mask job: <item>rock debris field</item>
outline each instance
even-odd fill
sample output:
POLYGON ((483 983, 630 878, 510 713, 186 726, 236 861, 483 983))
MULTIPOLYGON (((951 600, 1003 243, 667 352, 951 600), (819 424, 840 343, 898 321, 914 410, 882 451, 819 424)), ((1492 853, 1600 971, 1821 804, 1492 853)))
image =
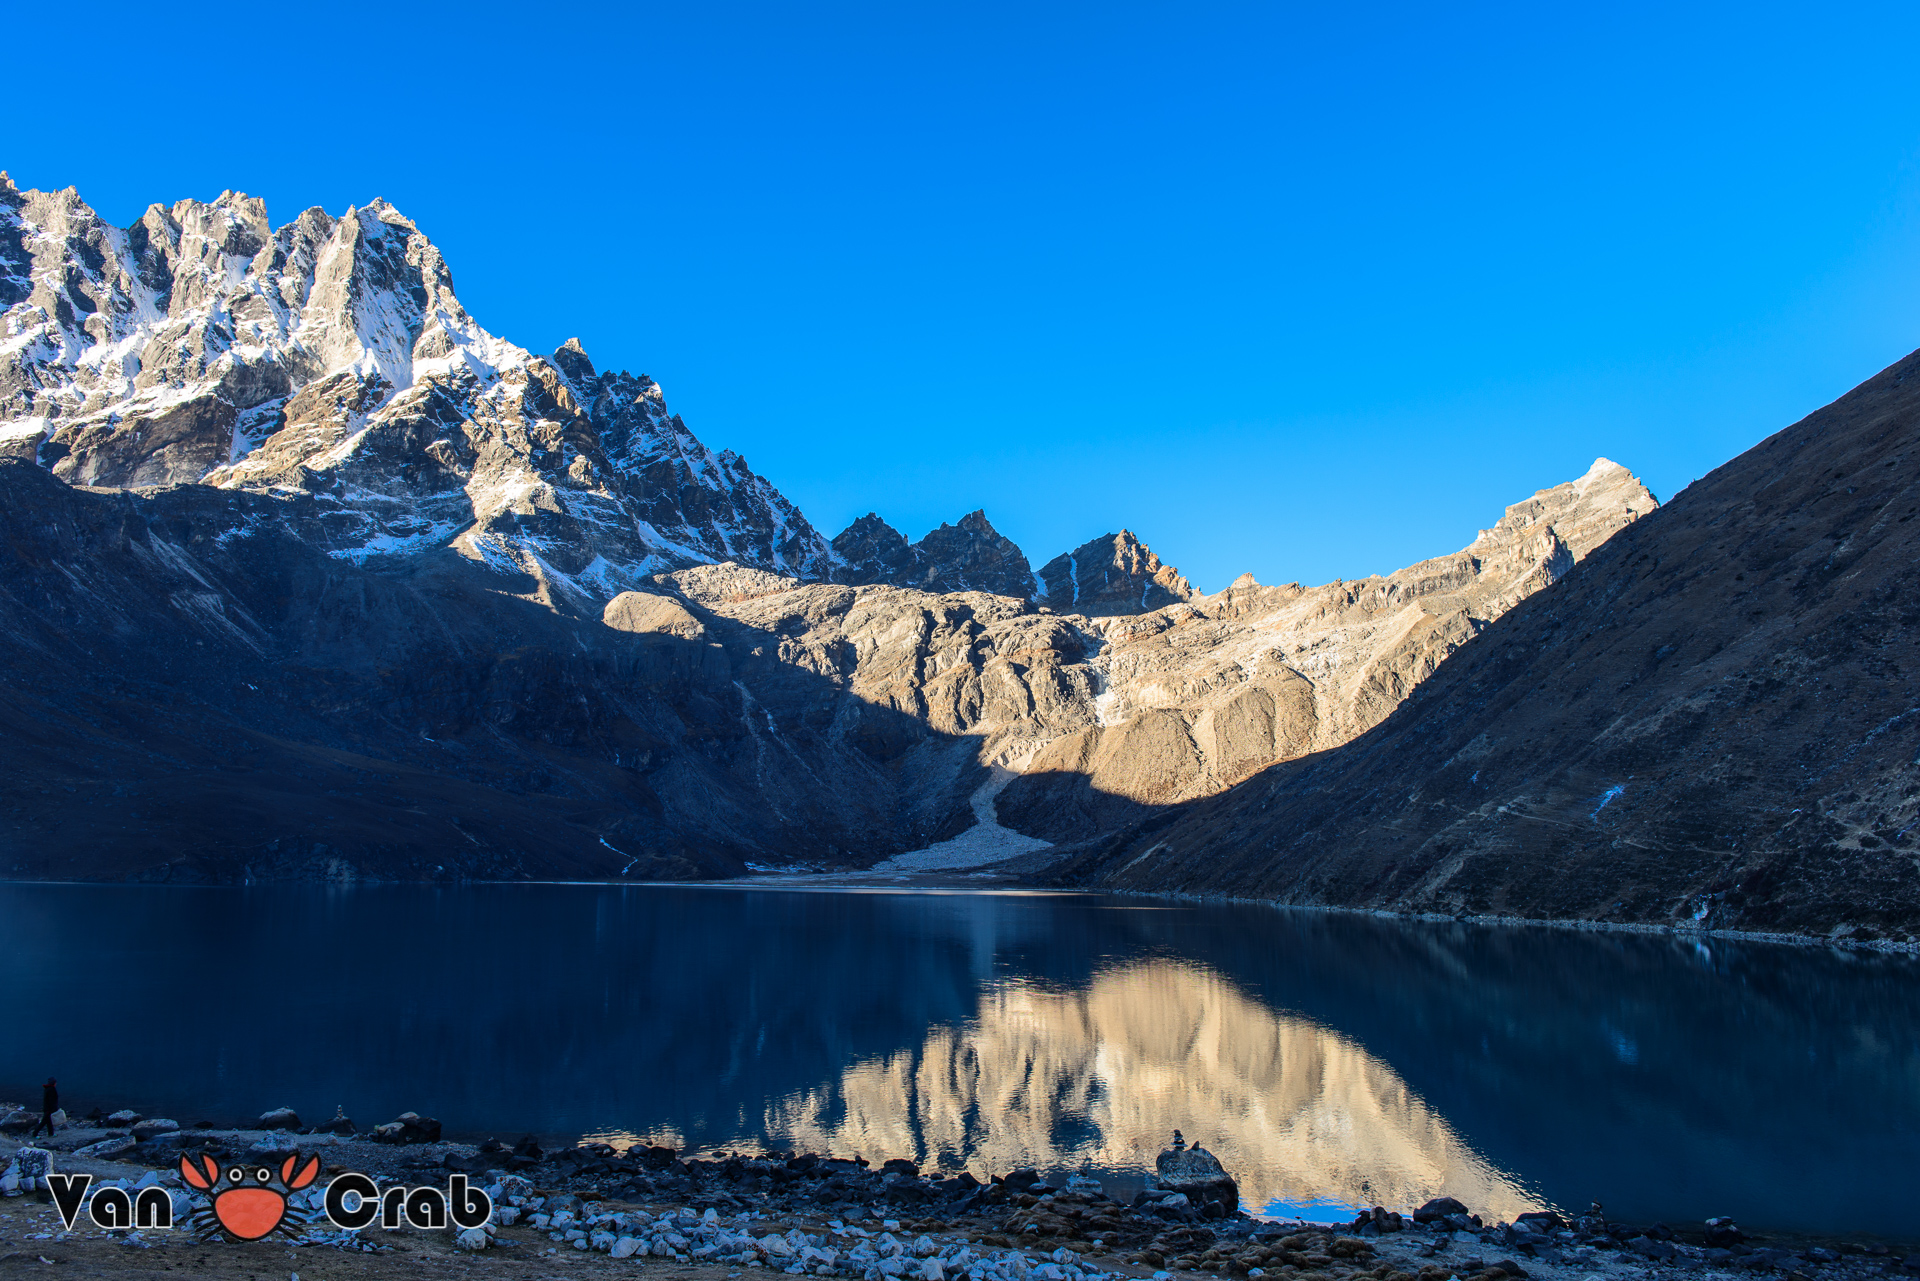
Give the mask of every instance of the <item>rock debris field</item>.
POLYGON ((1484 1224, 1464 1205, 1442 1197, 1408 1213, 1380 1208, 1335 1225, 1255 1218, 1239 1210, 1233 1182, 1200 1147, 1161 1155, 1170 1176, 1121 1203, 1088 1176, 930 1174, 903 1158, 882 1163, 790 1153, 686 1155, 666 1148, 588 1143, 547 1151, 531 1136, 514 1145, 442 1142, 439 1123, 410 1114, 361 1134, 343 1117, 324 1127, 301 1127, 291 1111, 267 1114, 286 1129, 225 1129, 122 1114, 65 1127, 45 1146, 57 1173, 94 1175, 93 1186, 165 1187, 174 1203, 176 1229, 104 1232, 81 1210, 71 1230, 64 1229, 16 1113, 0 1130, 0 1278, 60 1266, 62 1275, 366 1278, 441 1275, 553 1278, 618 1273, 735 1281, 751 1271, 883 1281, 1167 1281, 1195 1274, 1308 1281, 1600 1281, 1762 1275, 1789 1281, 1920 1274, 1920 1261, 1880 1243, 1753 1240, 1726 1219, 1699 1225, 1627 1227, 1595 1215, 1524 1214, 1515 1224, 1484 1224), (221 1165, 276 1166, 294 1151, 321 1157, 325 1177, 289 1197, 291 1233, 242 1244, 198 1235, 188 1220, 205 1201, 178 1177, 180 1155, 206 1153, 221 1165), (327 1179, 352 1170, 388 1185, 444 1187, 455 1172, 489 1191, 495 1211, 483 1228, 339 1230, 325 1219, 322 1196, 327 1179), (1213 1184, 1180 1182, 1192 1160, 1217 1173, 1213 1184))

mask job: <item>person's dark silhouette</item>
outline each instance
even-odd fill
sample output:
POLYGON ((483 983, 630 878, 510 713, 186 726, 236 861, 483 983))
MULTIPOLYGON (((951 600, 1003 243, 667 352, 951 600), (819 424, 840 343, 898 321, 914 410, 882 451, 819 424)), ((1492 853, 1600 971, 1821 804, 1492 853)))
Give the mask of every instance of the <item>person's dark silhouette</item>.
POLYGON ((43 1115, 41 1121, 30 1134, 29 1138, 38 1136, 43 1126, 49 1138, 54 1134, 53 1113, 59 1108, 59 1101, 56 1080, 50 1077, 43 1087, 43 1115))

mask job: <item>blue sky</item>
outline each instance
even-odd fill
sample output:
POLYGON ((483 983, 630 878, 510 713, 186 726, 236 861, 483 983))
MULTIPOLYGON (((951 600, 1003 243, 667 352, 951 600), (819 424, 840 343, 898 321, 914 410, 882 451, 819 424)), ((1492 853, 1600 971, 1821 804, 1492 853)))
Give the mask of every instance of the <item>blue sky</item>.
POLYGON ((702 5, 201 8, 156 22, 149 6, 30 7, 9 17, 10 39, 43 52, 0 121, 0 162, 22 186, 75 186, 105 217, 127 224, 149 203, 238 189, 265 197, 274 220, 385 196, 444 248, 464 302, 494 332, 541 351, 577 334, 598 363, 651 373, 704 441, 739 450, 830 535, 871 508, 913 537, 979 506, 1037 562, 1125 525, 1210 591, 1247 569, 1267 583, 1363 576, 1461 546, 1509 504, 1608 455, 1638 472, 1661 498, 1920 345, 1920 83, 1911 70, 1920 10, 1894 5, 1352 6, 1263 4, 702 5))

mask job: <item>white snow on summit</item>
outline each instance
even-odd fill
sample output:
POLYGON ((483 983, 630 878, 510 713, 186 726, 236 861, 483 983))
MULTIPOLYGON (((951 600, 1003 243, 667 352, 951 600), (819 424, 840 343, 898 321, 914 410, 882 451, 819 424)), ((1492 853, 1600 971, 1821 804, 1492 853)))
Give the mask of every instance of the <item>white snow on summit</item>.
POLYGON ((729 560, 797 577, 823 577, 833 564, 830 546, 790 502, 732 451, 712 452, 667 410, 659 387, 643 375, 598 374, 575 342, 544 359, 484 330, 459 303, 445 259, 413 223, 380 199, 336 217, 312 208, 275 230, 261 201, 238 193, 150 208, 132 228, 108 226, 73 191, 21 193, 0 173, 0 453, 31 457, 71 483, 125 487, 195 482, 311 498, 319 514, 299 531, 333 555, 358 561, 416 556, 447 548, 496 564, 501 557, 587 598, 604 598, 658 571, 729 560))

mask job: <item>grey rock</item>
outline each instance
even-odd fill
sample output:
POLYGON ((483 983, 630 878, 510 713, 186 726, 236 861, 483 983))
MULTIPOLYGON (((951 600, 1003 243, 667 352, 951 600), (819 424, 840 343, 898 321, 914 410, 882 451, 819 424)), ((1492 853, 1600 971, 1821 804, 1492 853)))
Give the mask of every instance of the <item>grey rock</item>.
POLYGON ((1431 1199, 1414 1211, 1413 1217, 1416 1222, 1422 1224, 1446 1220, 1455 1215, 1467 1215, 1471 1212, 1463 1203, 1452 1197, 1443 1196, 1431 1199))
POLYGON ((1198 1144, 1187 1146, 1180 1132, 1175 1130, 1172 1143, 1156 1157, 1155 1173, 1160 1185, 1182 1194, 1211 1217, 1231 1217, 1240 1209, 1237 1184, 1214 1155, 1198 1144))
POLYGON ((610 600, 602 612, 602 622, 610 628, 636 635, 674 637, 688 641, 705 641, 706 627, 674 597, 629 590, 610 600))
POLYGON ((1624 1248, 1649 1259, 1665 1262, 1674 1259, 1679 1252, 1672 1242, 1657 1240, 1645 1235, 1628 1239, 1624 1244, 1624 1248))

